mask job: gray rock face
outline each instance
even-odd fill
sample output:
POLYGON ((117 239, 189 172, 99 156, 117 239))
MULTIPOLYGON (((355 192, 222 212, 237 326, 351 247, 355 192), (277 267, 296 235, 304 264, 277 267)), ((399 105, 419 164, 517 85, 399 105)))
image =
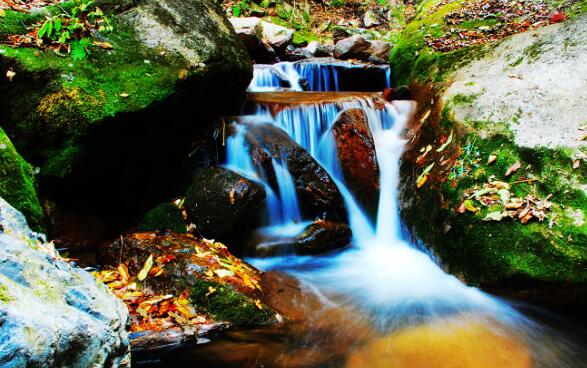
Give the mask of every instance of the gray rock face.
POLYGON ((334 49, 334 57, 341 60, 355 59, 363 61, 368 61, 381 64, 387 63, 388 56, 392 46, 387 42, 378 40, 370 41, 361 35, 357 35, 359 34, 343 39, 337 42, 334 49))
POLYGON ((367 29, 368 28, 374 27, 382 25, 383 21, 382 21, 381 17, 372 10, 367 10, 364 15, 363 20, 364 25, 367 29))
POLYGON ((336 43, 334 51, 334 57, 340 59, 355 59, 364 60, 369 57, 368 49, 370 48, 370 42, 363 37, 359 35, 356 35, 343 39, 336 43))
POLYGON ((124 304, 113 296, 106 287, 97 284, 92 275, 63 261, 50 243, 45 243, 27 227, 25 217, 0 198, 0 324, 2 328, 0 335, 0 367, 130 367, 129 339, 126 331, 128 312, 124 304))
POLYGON ((581 139, 585 132, 580 129, 587 122, 587 13, 573 20, 516 35, 506 40, 482 58, 459 70, 453 77, 454 82, 447 90, 443 98, 446 104, 458 97, 464 102, 452 104, 452 110, 458 122, 476 121, 484 122, 485 131, 504 129, 500 126, 505 122, 514 134, 515 140, 518 145, 529 147, 547 146, 580 148, 585 146, 585 141, 581 139))

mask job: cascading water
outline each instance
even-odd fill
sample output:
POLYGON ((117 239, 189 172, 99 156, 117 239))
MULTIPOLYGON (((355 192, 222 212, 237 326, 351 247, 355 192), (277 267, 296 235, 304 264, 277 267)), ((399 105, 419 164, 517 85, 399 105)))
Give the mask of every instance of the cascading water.
MULTIPOLYGON (((329 297, 331 302, 360 311, 380 333, 385 334, 406 327, 448 316, 473 314, 479 319, 486 318, 496 325, 505 326, 508 334, 513 331, 531 349, 537 367, 577 367, 577 361, 566 362, 564 356, 569 353, 562 345, 544 341, 540 335, 547 331, 523 316, 505 302, 465 285, 456 278, 446 273, 427 255, 416 248, 402 236, 398 205, 399 163, 404 144, 402 133, 414 109, 414 103, 407 101, 385 102, 372 95, 354 96, 341 95, 340 98, 325 102, 285 104, 278 109, 271 109, 268 104, 258 103, 252 117, 242 118, 236 126, 237 132, 227 140, 227 166, 254 180, 264 183, 270 197, 269 206, 270 219, 267 224, 277 233, 301 231, 304 220, 301 215, 293 181, 286 164, 273 158, 273 168, 278 178, 278 194, 272 190, 266 178, 258 174, 250 157, 245 135, 248 124, 270 123, 282 129, 327 169, 342 193, 348 213, 349 224, 353 232, 353 243, 351 247, 340 252, 319 257, 294 256, 248 259, 262 270, 280 270, 289 272, 329 297), (366 113, 368 124, 373 136, 380 170, 380 196, 376 222, 372 223, 364 213, 345 184, 337 157, 331 129, 340 112, 351 108, 360 108, 366 113)), ((258 72, 249 89, 257 90, 272 86, 271 81, 258 72)))
POLYGON ((384 81, 377 86, 381 89, 390 87, 390 69, 386 66, 367 66, 363 64, 354 64, 341 62, 326 58, 312 61, 292 62, 283 62, 271 65, 259 65, 255 67, 253 80, 250 85, 248 90, 258 92, 273 91, 285 89, 293 91, 331 91, 352 90, 343 88, 354 83, 348 83, 348 79, 365 79, 370 75, 375 77, 378 82, 384 81))

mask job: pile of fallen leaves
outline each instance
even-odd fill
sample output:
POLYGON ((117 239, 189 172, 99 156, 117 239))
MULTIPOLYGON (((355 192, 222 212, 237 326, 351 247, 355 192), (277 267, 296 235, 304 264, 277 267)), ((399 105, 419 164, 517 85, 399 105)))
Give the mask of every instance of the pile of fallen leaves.
MULTIPOLYGON (((224 284, 229 283, 239 290, 245 290, 250 294, 261 290, 259 272, 231 254, 222 243, 196 238, 191 235, 181 235, 159 236, 154 233, 137 233, 129 236, 125 241, 129 243, 129 238, 146 243, 147 248, 155 241, 168 251, 158 256, 149 255, 140 270, 132 276, 128 267, 123 262, 116 268, 93 272, 96 279, 106 284, 126 305, 131 316, 131 331, 161 331, 177 326, 187 333, 194 333, 203 325, 215 322, 210 315, 191 303, 188 290, 183 290, 175 294, 162 294, 154 291, 152 285, 167 276, 168 280, 177 278, 177 267, 185 268, 185 262, 189 262, 188 268, 195 270, 206 269, 203 273, 186 274, 181 277, 195 277, 224 284)), ((254 301, 259 309, 265 308, 258 299, 254 301)), ((208 295, 212 295, 216 290, 209 286, 208 295)))
MULTIPOLYGON (((68 11, 61 7, 61 15, 49 16, 43 21, 36 23, 29 27, 29 33, 8 35, 6 42, 13 47, 35 47, 45 51, 50 50, 60 55, 64 53, 71 53, 74 59, 81 60, 91 53, 93 46, 108 49, 113 47, 108 43, 93 39, 97 32, 107 33, 113 30, 110 20, 98 6, 92 0, 74 0, 74 4, 68 11)), ((36 0, 28 2, 11 3, 5 7, 16 11, 27 12, 31 9, 52 5, 58 5, 59 2, 36 0)))
POLYGON ((492 0, 465 1, 459 10, 447 14, 444 19, 449 29, 443 36, 435 38, 430 36, 426 38, 427 45, 438 51, 446 52, 469 46, 494 42, 510 35, 541 27, 550 24, 565 21, 564 9, 577 1, 575 0, 566 0, 555 9, 549 1, 521 0, 516 1, 492 0), (481 26, 474 29, 461 29, 457 27, 467 21, 485 21, 492 20, 492 26, 481 26))
POLYGON ((541 222, 547 218, 547 214, 551 208, 552 204, 549 200, 552 195, 548 195, 546 198, 542 199, 533 194, 528 194, 525 198, 513 197, 510 191, 510 184, 500 181, 492 181, 483 185, 482 189, 469 189, 465 191, 466 199, 461 202, 456 209, 456 213, 464 213, 468 211, 475 213, 480 211, 479 206, 484 206, 494 210, 486 214, 483 221, 500 221, 506 218, 517 220, 524 224, 528 223, 530 220, 535 219, 541 222))
POLYGON ((37 9, 56 4, 60 2, 60 0, 0 0, 0 9, 8 9, 21 12, 29 12, 32 10, 37 9))

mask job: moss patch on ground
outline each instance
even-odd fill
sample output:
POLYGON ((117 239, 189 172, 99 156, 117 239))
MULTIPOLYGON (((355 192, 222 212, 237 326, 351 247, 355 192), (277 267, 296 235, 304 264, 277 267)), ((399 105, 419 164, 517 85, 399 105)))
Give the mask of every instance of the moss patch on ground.
MULTIPOLYGON (((426 45, 427 34, 438 38, 444 34, 446 27, 444 19, 445 15, 460 8, 462 1, 453 1, 439 6, 441 0, 423 1, 418 8, 416 17, 409 23, 397 37, 395 45, 390 56, 392 84, 397 85, 402 85, 414 82, 424 82, 428 81, 441 82, 450 72, 483 54, 485 48, 481 46, 467 48, 445 53, 436 51, 426 45)), ((463 30, 473 25, 463 24, 463 30)))
POLYGON ((43 227, 43 211, 40 205, 36 190, 36 186, 33 169, 18 153, 10 140, 4 131, 0 127, 0 196, 8 202, 18 210, 24 213, 31 227, 35 230, 40 231, 43 227))

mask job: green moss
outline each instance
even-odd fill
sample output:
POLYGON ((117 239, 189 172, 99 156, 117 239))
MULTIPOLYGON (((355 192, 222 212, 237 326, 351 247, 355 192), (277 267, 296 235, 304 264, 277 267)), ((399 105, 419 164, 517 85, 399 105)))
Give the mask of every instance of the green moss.
POLYGON ((186 233, 186 225, 181 212, 179 208, 172 203, 163 203, 153 208, 147 213, 139 226, 139 231, 147 232, 154 231, 170 230, 176 233, 186 233))
POLYGON ((33 169, 17 152, 12 143, 4 131, 0 127, 0 196, 21 212, 26 216, 30 226, 35 230, 40 231, 43 227, 43 212, 38 199, 36 191, 36 186, 33 169))
MULTIPOLYGON (((416 192, 417 204, 403 211, 403 216, 418 236, 437 253, 452 273, 463 276, 471 284, 484 285, 501 282, 511 279, 521 279, 542 282, 566 282, 587 283, 587 275, 584 271, 587 264, 587 224, 582 220, 587 218, 587 197, 579 186, 587 181, 587 168, 584 164, 576 170, 572 169, 573 152, 567 149, 533 148, 518 147, 512 140, 511 134, 504 132, 494 132, 484 139, 473 133, 468 133, 460 139, 461 146, 473 145, 479 159, 467 168, 471 171, 455 180, 448 180, 441 186, 442 204, 435 189, 426 186, 416 192), (524 199, 529 193, 541 198, 549 197, 553 205, 544 222, 538 222, 535 218, 526 224, 507 218, 499 222, 487 222, 482 220, 488 213, 502 208, 479 206, 480 212, 459 214, 455 210, 465 197, 465 189, 480 188, 491 179, 509 182, 511 195, 524 199), (505 176, 507 169, 519 160, 521 168, 510 176, 505 176), (494 163, 487 165, 487 159, 492 153, 498 157, 494 163), (538 179, 529 183, 526 178, 538 179), (450 230, 444 233, 448 225, 450 230)), ((459 160, 467 161, 468 150, 464 149, 459 160)), ((444 122, 445 128, 452 129, 450 119, 444 122)), ((471 123, 472 127, 485 123, 471 123)))
MULTIPOLYGON (((425 1, 418 10, 418 15, 413 21, 409 23, 397 37, 394 47, 390 55, 392 82, 396 85, 408 84, 414 81, 424 82, 428 81, 439 82, 444 80, 452 71, 476 58, 480 57, 486 50, 486 46, 475 46, 464 48, 449 52, 436 52, 426 44, 426 37, 441 37, 448 29, 443 17, 448 13, 457 10, 461 7, 461 1, 454 1, 443 5, 430 14, 431 9, 440 1, 425 1)), ((464 29, 472 24, 465 23, 458 26, 464 29)))
POLYGON ((218 320, 225 321, 239 325, 256 325, 265 324, 271 321, 274 314, 272 310, 265 306, 260 310, 252 299, 238 292, 230 285, 201 280, 197 280, 191 291, 191 297, 192 301, 197 307, 201 308, 213 316, 218 320))

